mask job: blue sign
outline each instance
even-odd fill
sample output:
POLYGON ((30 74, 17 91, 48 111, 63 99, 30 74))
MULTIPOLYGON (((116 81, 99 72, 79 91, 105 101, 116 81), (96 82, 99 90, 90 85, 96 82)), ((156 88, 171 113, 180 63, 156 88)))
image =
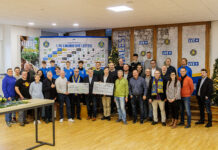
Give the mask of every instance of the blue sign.
POLYGON ((188 43, 199 43, 200 41, 200 39, 198 38, 188 38, 188 43))
POLYGON ((148 45, 148 41, 139 41, 139 45, 148 45))
POLYGON ((188 66, 199 66, 199 62, 188 62, 188 66))
POLYGON ((172 51, 162 51, 162 55, 172 55, 172 51))

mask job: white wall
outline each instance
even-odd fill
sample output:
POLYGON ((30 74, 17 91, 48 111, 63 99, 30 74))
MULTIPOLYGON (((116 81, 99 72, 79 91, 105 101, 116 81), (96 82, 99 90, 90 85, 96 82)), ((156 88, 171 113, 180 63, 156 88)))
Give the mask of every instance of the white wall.
MULTIPOLYGON (((31 28, 18 26, 8 25, 0 25, 0 36, 1 38, 1 33, 3 38, 2 41, 2 50, 1 47, 1 42, 0 43, 0 54, 1 52, 0 58, 3 62, 3 65, 0 66, 0 73, 4 73, 5 72, 7 68, 11 67, 13 68, 21 65, 20 44, 20 36, 28 36, 39 37, 41 34, 41 29, 31 28)), ((0 41, 1 41, 1 39, 0 37, 0 41)))
POLYGON ((210 51, 210 73, 212 77, 213 71, 213 64, 215 63, 215 59, 218 58, 218 21, 213 21, 211 24, 211 36, 210 51))

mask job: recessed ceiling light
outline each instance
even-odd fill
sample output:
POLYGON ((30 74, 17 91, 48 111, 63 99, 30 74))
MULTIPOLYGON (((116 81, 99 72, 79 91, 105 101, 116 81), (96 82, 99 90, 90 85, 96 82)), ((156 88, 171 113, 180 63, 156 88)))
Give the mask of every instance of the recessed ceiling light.
POLYGON ((112 11, 117 12, 129 11, 133 11, 133 9, 127 6, 116 6, 114 7, 108 7, 107 9, 112 11))
POLYGON ((30 22, 29 21, 28 25, 32 26, 36 24, 34 22, 30 22))
POLYGON ((52 23, 52 26, 56 26, 57 24, 56 23, 52 23))
POLYGON ((74 27, 78 27, 80 25, 78 23, 74 23, 73 25, 74 27))

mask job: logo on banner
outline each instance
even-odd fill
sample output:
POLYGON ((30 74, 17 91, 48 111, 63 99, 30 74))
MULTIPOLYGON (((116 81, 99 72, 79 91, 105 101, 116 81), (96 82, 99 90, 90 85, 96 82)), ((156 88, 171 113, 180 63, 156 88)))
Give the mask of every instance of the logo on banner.
POLYGON ((146 54, 146 52, 145 51, 141 51, 141 56, 145 56, 146 54))
POLYGON ((172 51, 162 51, 162 55, 172 55, 172 51))
POLYGON ((197 53, 198 52, 194 49, 193 48, 190 52, 191 57, 192 56, 195 56, 197 53))
POLYGON ((43 42, 43 46, 46 48, 48 48, 50 44, 48 41, 44 41, 46 42, 43 42))
POLYGON ((101 40, 98 44, 99 47, 102 48, 104 47, 104 42, 102 41, 101 40))
POLYGON ((169 45, 170 44, 170 40, 169 39, 165 39, 164 42, 164 44, 169 45))
POLYGON ((148 45, 148 41, 139 41, 139 45, 148 45))

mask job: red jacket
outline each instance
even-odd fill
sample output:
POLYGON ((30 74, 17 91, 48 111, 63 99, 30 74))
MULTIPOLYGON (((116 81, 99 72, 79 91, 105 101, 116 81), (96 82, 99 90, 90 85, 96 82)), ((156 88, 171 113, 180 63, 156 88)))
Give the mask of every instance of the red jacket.
MULTIPOLYGON (((194 86, 193 81, 189 76, 186 76, 183 82, 183 87, 181 89, 181 97, 190 97, 192 94, 194 90, 194 86)), ((181 82, 181 77, 179 79, 181 82)))

